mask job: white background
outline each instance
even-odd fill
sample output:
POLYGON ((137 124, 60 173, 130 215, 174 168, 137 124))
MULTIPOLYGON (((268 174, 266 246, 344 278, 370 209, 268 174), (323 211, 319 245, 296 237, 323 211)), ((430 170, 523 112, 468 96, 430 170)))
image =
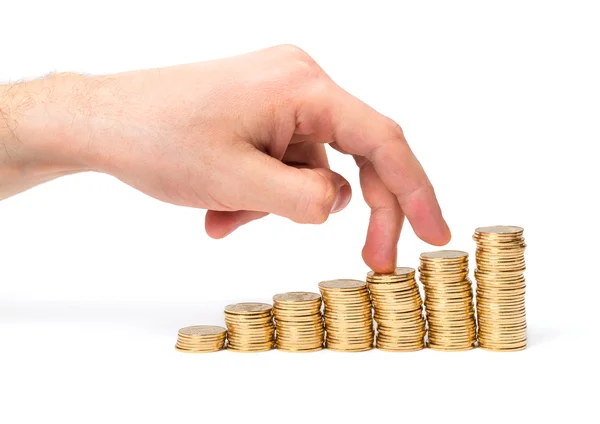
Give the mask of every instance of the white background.
MULTIPOLYGON (((374 2, 285 2, 169 1, 153 7, 147 2, 1 1, 0 81, 9 82, 57 71, 104 73, 214 59, 284 43, 293 43, 308 51, 341 86, 400 123, 433 182, 454 236, 449 246, 474 253, 473 230, 479 225, 506 224, 525 227, 528 293, 529 348, 521 353, 501 354, 477 350, 461 353, 420 352, 343 354, 326 351, 308 354, 286 353, 185 355, 173 350, 177 329, 191 324, 223 324, 222 306, 237 301, 269 301, 275 292, 316 289, 318 281, 334 278, 363 278, 367 270, 360 257, 369 212, 360 195, 357 172, 352 159, 330 151, 332 167, 346 177, 355 189, 350 207, 321 226, 301 226, 275 216, 250 224, 220 242, 209 239, 203 231, 204 212, 160 203, 106 175, 78 174, 49 183, 0 203, 0 422, 210 422, 221 418, 228 422, 295 422, 381 419, 387 422, 441 419, 460 422, 598 420, 598 263, 598 144, 600 140, 600 15, 591 2, 374 2)), ((407 224, 400 243, 399 265, 417 267, 419 253, 433 248, 418 240, 407 224)))

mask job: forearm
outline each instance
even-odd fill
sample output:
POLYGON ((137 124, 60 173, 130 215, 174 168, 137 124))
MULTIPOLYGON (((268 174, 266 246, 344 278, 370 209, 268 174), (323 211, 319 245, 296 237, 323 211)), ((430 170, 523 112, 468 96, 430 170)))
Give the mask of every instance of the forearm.
POLYGON ((74 77, 66 75, 56 75, 43 79, 11 85, 0 85, 0 200, 37 185, 61 176, 89 169, 78 153, 80 150, 68 124, 74 120, 74 99, 69 97, 68 87, 74 77))

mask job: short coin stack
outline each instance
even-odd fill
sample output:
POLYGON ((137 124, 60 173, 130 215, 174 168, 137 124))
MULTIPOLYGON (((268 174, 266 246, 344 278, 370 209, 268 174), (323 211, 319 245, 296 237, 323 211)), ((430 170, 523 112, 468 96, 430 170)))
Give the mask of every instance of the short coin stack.
POLYGON ((399 267, 391 274, 379 274, 372 271, 368 273, 367 278, 368 287, 371 293, 374 310, 374 318, 377 323, 377 329, 376 344, 377 348, 388 351, 412 351, 424 349, 425 324, 422 308, 422 301, 415 278, 415 269, 406 267, 399 267))
POLYGON ((523 275, 525 268, 524 251, 526 246, 524 241, 522 228, 513 226, 493 226, 476 228, 473 238, 477 244, 476 256, 477 266, 475 277, 477 281, 477 309, 479 328, 478 338, 480 347, 489 350, 506 351, 525 350, 526 344, 525 279, 523 275))
POLYGON ((175 348, 179 351, 191 353, 201 353, 214 352, 223 349, 226 338, 226 329, 220 326, 198 325, 183 328, 179 330, 177 341, 175 348))
POLYGON ((276 330, 276 345, 279 350, 295 352, 309 352, 322 350, 324 341, 324 333, 323 320, 321 312, 321 297, 318 293, 304 292, 290 292, 288 293, 278 294, 273 297, 273 313, 275 318, 276 330))
POLYGON ((274 328, 272 310, 272 305, 261 303, 237 303, 225 307, 225 321, 227 326, 228 350, 244 352, 257 352, 266 351, 272 349, 274 345, 274 328))
POLYGON ((319 288, 323 298, 324 306, 324 317, 326 333, 326 347, 331 350, 353 352, 364 351, 372 348, 374 335, 371 302, 369 293, 365 281, 341 279, 319 282, 319 288))
POLYGON ((428 347, 436 350, 453 351, 469 350, 475 347, 477 333, 473 302, 472 284, 468 277, 468 256, 466 252, 450 250, 435 251, 420 254, 420 280, 424 286, 426 315, 428 323, 428 347))

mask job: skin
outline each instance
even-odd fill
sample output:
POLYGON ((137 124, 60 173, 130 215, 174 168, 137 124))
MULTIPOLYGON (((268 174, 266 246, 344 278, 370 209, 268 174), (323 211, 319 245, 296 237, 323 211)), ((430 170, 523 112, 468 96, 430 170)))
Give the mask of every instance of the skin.
POLYGON ((443 245, 449 241, 450 235, 430 182, 406 141, 399 125, 338 87, 308 54, 295 46, 279 46, 231 58, 166 68, 137 71, 105 76, 85 76, 74 74, 55 74, 39 80, 0 87, 0 199, 61 176, 78 172, 93 171, 107 173, 157 199, 179 205, 206 209, 206 231, 211 237, 222 238, 244 224, 273 213, 300 223, 321 224, 333 213, 342 210, 350 200, 352 191, 346 179, 329 169, 324 143, 343 153, 353 155, 359 168, 363 197, 372 210, 363 255, 366 264, 377 272, 390 272, 396 265, 397 245, 405 215, 419 237, 430 244, 443 245))

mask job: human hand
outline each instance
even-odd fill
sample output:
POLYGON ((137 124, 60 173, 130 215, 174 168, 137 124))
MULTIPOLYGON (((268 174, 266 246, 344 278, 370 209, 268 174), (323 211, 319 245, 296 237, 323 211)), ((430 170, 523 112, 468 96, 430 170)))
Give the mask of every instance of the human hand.
MULTIPOLYGON (((363 195, 372 211, 363 257, 368 266, 379 272, 394 270, 396 259, 396 248, 404 218, 408 218, 418 236, 430 244, 441 245, 449 241, 450 235, 429 180, 409 147, 399 126, 338 87, 304 51, 292 46, 280 46, 232 58, 194 64, 96 77, 68 75, 40 82, 37 105, 28 115, 41 116, 53 128, 52 135, 38 136, 37 144, 48 150, 50 145, 61 144, 61 156, 77 157, 77 169, 85 168, 107 173, 155 198, 175 204, 207 209, 206 230, 211 237, 223 237, 242 225, 272 212, 300 223, 323 223, 331 213, 344 209, 351 197, 350 185, 342 176, 330 170, 324 146, 326 142, 340 152, 353 155, 359 168, 363 195)), ((21 128, 22 137, 31 136, 26 128, 21 128)))

